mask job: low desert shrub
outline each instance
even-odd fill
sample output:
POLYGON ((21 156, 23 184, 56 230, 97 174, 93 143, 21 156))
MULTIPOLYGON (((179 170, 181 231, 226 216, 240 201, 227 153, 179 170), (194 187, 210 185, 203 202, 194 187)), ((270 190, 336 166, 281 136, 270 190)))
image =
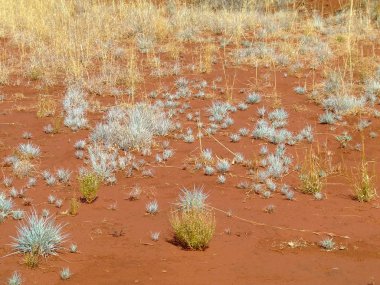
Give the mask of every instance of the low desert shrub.
POLYGON ((185 248, 188 248, 192 250, 203 250, 207 248, 209 243, 212 238, 214 234, 215 228, 215 218, 213 212, 208 210, 194 210, 188 211, 177 211, 173 212, 171 216, 170 221, 174 234, 175 241, 185 248))
POLYGON ((80 175, 78 179, 79 180, 79 184, 80 192, 81 193, 83 198, 87 203, 91 203, 97 198, 97 194, 100 184, 101 181, 99 177, 96 173, 92 172, 85 172, 80 175))

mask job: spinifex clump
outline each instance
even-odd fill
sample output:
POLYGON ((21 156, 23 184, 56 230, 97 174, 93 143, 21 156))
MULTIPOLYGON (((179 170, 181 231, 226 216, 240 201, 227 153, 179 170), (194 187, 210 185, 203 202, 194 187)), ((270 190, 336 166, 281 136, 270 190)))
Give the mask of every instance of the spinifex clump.
POLYGON ((138 103, 127 109, 126 108, 116 107, 110 109, 106 115, 105 122, 97 125, 91 135, 91 140, 94 142, 103 143, 107 146, 115 145, 123 150, 136 149, 141 150, 152 147, 151 146, 154 136, 163 136, 168 134, 173 127, 171 120, 166 115, 160 107, 142 103, 138 103))
POLYGON ((17 228, 17 237, 13 237, 14 243, 11 244, 16 251, 25 255, 25 261, 29 267, 37 267, 39 258, 41 256, 45 257, 49 255, 56 255, 61 248, 62 244, 68 236, 62 232, 64 225, 62 224, 56 224, 51 216, 46 217, 42 216, 41 217, 34 211, 28 215, 23 223, 17 228))

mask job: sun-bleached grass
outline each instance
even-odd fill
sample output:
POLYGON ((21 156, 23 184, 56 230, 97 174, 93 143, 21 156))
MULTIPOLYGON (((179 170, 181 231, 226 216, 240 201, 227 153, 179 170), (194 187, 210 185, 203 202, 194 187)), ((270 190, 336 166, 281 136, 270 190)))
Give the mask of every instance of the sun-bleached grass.
POLYGON ((360 202, 369 202, 377 197, 376 185, 375 180, 376 176, 374 171, 370 171, 369 167, 369 163, 366 159, 364 149, 364 140, 363 142, 362 151, 360 165, 351 175, 352 183, 354 190, 354 198, 360 202))
MULTIPOLYGON (((295 63, 300 57, 314 65, 318 65, 331 57, 331 49, 342 49, 329 43, 329 39, 346 32, 348 19, 356 25, 350 25, 350 42, 355 43, 360 39, 372 36, 375 30, 368 18, 373 16, 359 9, 349 12, 344 12, 326 19, 317 16, 305 18, 294 9, 281 9, 285 7, 293 8, 293 1, 258 0, 254 1, 178 1, 157 5, 150 1, 66 1, 44 0, 6 0, 0 2, 0 26, 2 32, 20 52, 22 60, 21 69, 26 76, 33 80, 43 79, 47 84, 53 84, 62 74, 69 80, 86 79, 89 87, 98 81, 109 86, 121 84, 128 88, 135 89, 138 82, 137 71, 139 67, 137 52, 147 52, 150 57, 162 48, 178 56, 181 42, 203 40, 207 34, 222 35, 235 45, 239 45, 248 33, 254 29, 258 39, 263 41, 252 49, 248 42, 240 52, 249 53, 252 61, 263 63, 273 55, 275 64, 284 65, 295 63), (298 40, 297 50, 292 49, 287 42, 287 34, 298 40), (131 64, 121 64, 123 60, 132 58, 131 64), (266 39, 277 39, 272 43, 266 45, 266 39), (222 7, 215 9, 215 3, 222 7), (310 35, 301 37, 304 33, 310 35), (326 33, 330 38, 325 38, 326 33)), ((200 50, 198 71, 209 71, 216 46, 212 43, 208 43, 200 50)), ((12 67, 4 64, 1 82, 6 83, 12 67)), ((101 88, 100 84, 95 84, 94 90, 101 88)))
POLYGON ((317 153, 311 148, 305 156, 304 162, 301 169, 300 178, 301 184, 300 189, 303 193, 310 194, 321 193, 325 183, 325 178, 320 175, 322 169, 321 166, 320 159, 317 153))
POLYGON ((110 109, 106 117, 106 122, 97 125, 91 135, 92 142, 102 142, 108 146, 115 145, 124 150, 135 149, 139 150, 150 149, 154 136, 163 136, 168 134, 172 130, 173 125, 170 119, 160 107, 155 106, 143 103, 138 103, 127 109, 118 107, 110 109))

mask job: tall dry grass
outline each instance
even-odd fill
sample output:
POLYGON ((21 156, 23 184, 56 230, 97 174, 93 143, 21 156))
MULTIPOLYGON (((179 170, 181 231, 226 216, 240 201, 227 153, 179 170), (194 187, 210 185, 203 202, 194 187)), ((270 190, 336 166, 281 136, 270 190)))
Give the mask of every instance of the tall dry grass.
MULTIPOLYGON (((17 54, 7 52, 7 47, 0 51, 1 83, 8 83, 9 72, 22 72, 24 76, 34 80, 44 80, 52 83, 63 78, 67 80, 88 78, 93 74, 98 74, 105 83, 111 85, 122 84, 133 89, 138 79, 130 79, 131 66, 144 66, 136 56, 136 62, 128 64, 129 68, 124 67, 120 62, 131 57, 130 51, 140 50, 152 57, 159 53, 163 45, 174 50, 170 51, 175 57, 178 52, 179 43, 188 41, 217 44, 217 37, 223 37, 229 40, 238 48, 243 40, 253 36, 269 45, 277 40, 285 44, 275 46, 295 60, 301 59, 297 48, 285 48, 287 43, 304 34, 321 37, 321 31, 311 23, 308 15, 300 15, 294 1, 264 0, 230 1, 226 0, 188 1, 174 0, 156 4, 149 0, 121 1, 91 0, 87 1, 71 0, 62 1, 52 0, 0 0, 0 37, 9 41, 12 47, 17 47, 17 54), (215 8, 215 3, 222 7, 215 8)), ((350 42, 354 43, 373 31, 373 27, 369 25, 363 9, 351 11, 329 22, 338 29, 346 27, 344 20, 348 17, 356 25, 350 25, 350 42)), ((322 36, 329 40, 334 40, 334 32, 328 31, 333 36, 322 36)))

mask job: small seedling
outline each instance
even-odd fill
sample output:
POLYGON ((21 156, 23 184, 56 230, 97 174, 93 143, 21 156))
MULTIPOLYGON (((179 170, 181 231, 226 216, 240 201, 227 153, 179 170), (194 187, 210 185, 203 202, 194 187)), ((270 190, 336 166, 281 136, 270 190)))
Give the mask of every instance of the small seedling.
POLYGON ((154 215, 158 213, 158 208, 159 210, 158 203, 155 199, 154 201, 152 201, 148 203, 147 202, 146 208, 146 212, 152 215, 154 215))
POLYGON ((340 142, 342 148, 346 148, 348 145, 348 144, 352 139, 352 138, 349 134, 348 136, 348 131, 347 133, 346 131, 341 134, 342 135, 336 136, 336 140, 340 142))
POLYGON ((204 174, 207 176, 211 176, 215 173, 215 169, 211 166, 206 166, 204 169, 204 174))
POLYGON ((248 189, 249 187, 249 182, 247 181, 242 181, 240 182, 235 186, 239 189, 248 189))
POLYGON ((219 175, 217 178, 217 183, 222 184, 224 184, 226 181, 226 177, 223 175, 219 175))
POLYGON ((78 248, 76 244, 71 244, 69 248, 70 253, 77 253, 77 250, 78 248))
POLYGON ((285 195, 286 199, 289 200, 294 200, 295 193, 293 191, 289 190, 285 195))
POLYGON ((330 251, 334 249, 335 247, 335 243, 332 238, 327 238, 325 239, 321 241, 320 241, 319 245, 324 249, 328 251, 330 251))
POLYGON ((22 134, 22 138, 27 139, 28 139, 28 140, 32 138, 32 134, 29 132, 25 132, 22 134))
POLYGON ((118 207, 117 206, 117 202, 114 202, 110 204, 107 208, 109 210, 116 211, 118 207))
POLYGON ((231 134, 230 137, 230 141, 234 143, 236 143, 240 141, 241 137, 239 134, 233 133, 235 134, 231 134))
POLYGON ((151 240, 157 242, 158 241, 160 236, 160 232, 152 232, 151 235, 151 240))
POLYGON ((145 177, 150 177, 148 178, 154 177, 154 171, 151 169, 144 169, 141 173, 142 176, 145 177))
POLYGON ((63 184, 68 185, 70 180, 70 175, 71 175, 70 171, 62 168, 60 169, 58 169, 56 175, 58 179, 59 182, 63 184))
POLYGON ((217 171, 223 174, 229 171, 231 166, 231 165, 227 159, 222 159, 217 162, 216 167, 217 171))
POLYGON ((60 272, 60 278, 63 280, 68 280, 72 275, 72 274, 69 268, 63 268, 60 272))
POLYGON ((54 204, 56 200, 56 197, 55 196, 50 194, 48 197, 48 203, 50 204, 54 204))
POLYGON ((267 199, 271 197, 271 192, 269 191, 265 191, 262 193, 263 197, 263 198, 267 199))
POLYGON ((19 274, 16 270, 8 280, 8 285, 21 285, 22 283, 22 279, 20 274, 19 274))
POLYGON ((84 156, 84 152, 81 150, 76 150, 75 153, 75 157, 78 159, 82 159, 84 156))
POLYGON ((137 200, 139 199, 142 191, 140 187, 137 185, 133 187, 129 194, 129 195, 128 199, 132 201, 137 200))
POLYGON ((313 195, 315 200, 319 201, 324 199, 324 194, 320 192, 315 192, 313 195))
POLYGON ((231 229, 230 228, 226 228, 225 227, 224 232, 226 235, 231 235, 232 233, 231 229))
POLYGON ((61 208, 63 205, 63 200, 62 199, 58 199, 55 201, 55 205, 57 208, 61 208))
POLYGON ((12 199, 8 198, 7 197, 4 193, 0 192, 0 213, 2 213, 6 216, 11 213, 11 212, 13 205, 12 199))
POLYGON ((47 209, 43 209, 41 214, 43 218, 44 217, 45 218, 49 216, 50 215, 50 211, 47 209))
POLYGON ((269 214, 274 213, 274 212, 276 208, 276 206, 272 204, 270 204, 266 206, 264 210, 264 212, 269 213, 269 214))
POLYGON ((24 211, 20 210, 16 210, 12 211, 12 218, 16 220, 20 220, 24 218, 24 211))
POLYGON ((255 104, 260 102, 261 100, 261 95, 257 94, 259 93, 251 92, 253 93, 248 94, 246 101, 246 103, 251 104, 255 104))
POLYGON ((37 184, 37 179, 33 177, 30 177, 28 180, 26 187, 28 188, 32 188, 33 187, 37 184))
POLYGON ((56 180, 54 176, 51 176, 46 179, 46 184, 49 186, 53 186, 56 182, 56 180))
POLYGON ((49 124, 43 127, 43 129, 44 133, 48 134, 52 134, 56 131, 55 130, 51 124, 49 124))
POLYGON ((233 164, 235 163, 240 164, 238 163, 243 163, 244 161, 244 155, 240 153, 235 153, 234 159, 233 160, 233 164))
POLYGON ((3 180, 3 183, 5 187, 11 187, 13 184, 13 179, 9 177, 5 177, 3 180))

